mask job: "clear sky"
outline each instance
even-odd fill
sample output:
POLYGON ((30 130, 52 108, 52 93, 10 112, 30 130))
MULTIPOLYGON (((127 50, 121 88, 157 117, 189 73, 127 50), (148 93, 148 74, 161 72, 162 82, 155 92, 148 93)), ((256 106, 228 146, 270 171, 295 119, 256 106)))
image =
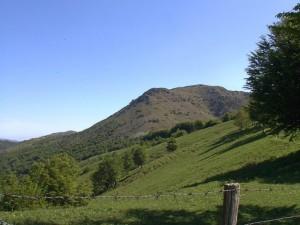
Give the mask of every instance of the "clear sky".
POLYGON ((267 32, 267 24, 274 22, 277 13, 291 9, 298 1, 292 0, 118 0, 0 0, 0 138, 4 138, 22 140, 60 131, 73 130, 80 131, 105 118, 127 104, 148 89, 154 87, 165 87, 170 88, 195 84, 221 85, 231 90, 242 90, 247 62, 247 54, 255 48, 260 36, 267 32))

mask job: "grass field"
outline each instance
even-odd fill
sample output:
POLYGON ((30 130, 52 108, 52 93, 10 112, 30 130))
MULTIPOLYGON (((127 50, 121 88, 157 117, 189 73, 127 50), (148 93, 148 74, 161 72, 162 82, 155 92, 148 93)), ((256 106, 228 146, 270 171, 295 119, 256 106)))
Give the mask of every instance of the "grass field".
MULTIPOLYGON (((187 135, 176 139, 179 147, 175 153, 166 153, 165 144, 158 145, 147 149, 149 161, 143 168, 132 171, 130 175, 119 184, 118 188, 105 195, 141 195, 163 193, 198 193, 222 189, 224 183, 233 181, 241 183, 241 202, 239 220, 239 224, 244 224, 248 222, 298 214, 300 213, 300 140, 290 142, 286 139, 266 135, 261 131, 250 129, 246 131, 239 131, 231 121, 187 135), (258 189, 271 189, 268 191, 255 191, 258 189)), ((131 199, 94 199, 86 207, 70 208, 55 208, 10 212, 0 212, 0 219, 16 225, 65 225, 69 224, 82 225, 115 224, 142 225, 174 224, 179 225, 197 224, 210 225, 219 224, 221 214, 222 198, 222 192, 200 196, 196 195, 159 197, 146 199, 135 198, 131 199)), ((98 163, 98 156, 81 163, 84 168, 89 167, 90 172, 79 178, 83 183, 96 168, 98 163)), ((300 224, 300 220, 289 220, 285 222, 268 224, 300 224)), ((124 148, 123 152, 129 150, 124 148)))

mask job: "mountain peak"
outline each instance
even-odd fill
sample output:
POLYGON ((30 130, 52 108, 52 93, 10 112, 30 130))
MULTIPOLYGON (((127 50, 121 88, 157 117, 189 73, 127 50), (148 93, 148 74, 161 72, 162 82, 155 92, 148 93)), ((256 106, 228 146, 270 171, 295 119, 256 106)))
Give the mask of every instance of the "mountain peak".
MULTIPOLYGON (((220 119, 225 113, 237 111, 248 102, 248 94, 244 92, 229 91, 222 87, 202 85, 192 85, 194 86, 181 87, 172 89, 160 88, 154 88, 150 89, 119 111, 106 119, 95 124, 91 127, 81 132, 75 133, 71 132, 54 134, 36 139, 23 142, 14 147, 7 149, 7 151, 29 152, 36 151, 41 154, 52 154, 63 151, 71 154, 77 158, 83 159, 91 156, 118 149, 123 145, 121 143, 128 143, 128 139, 143 135, 149 132, 172 128, 176 123, 200 120, 204 122, 213 119, 220 119)), ((28 156, 24 154, 21 158, 26 161, 28 156)), ((5 160, 5 158, 0 158, 0 162, 5 160)))

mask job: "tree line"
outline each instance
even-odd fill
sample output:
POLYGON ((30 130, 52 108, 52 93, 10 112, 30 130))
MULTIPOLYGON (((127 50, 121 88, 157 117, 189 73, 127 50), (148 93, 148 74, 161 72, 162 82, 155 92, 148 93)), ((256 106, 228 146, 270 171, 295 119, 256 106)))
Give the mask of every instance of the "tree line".
POLYGON ((190 122, 184 122, 176 124, 175 126, 170 129, 161 130, 153 132, 151 132, 148 134, 142 137, 143 142, 144 141, 149 141, 158 142, 162 140, 163 139, 172 138, 170 137, 176 138, 184 135, 188 133, 192 133, 192 132, 210 127, 215 125, 219 123, 219 121, 215 120, 210 120, 206 122, 204 122, 197 120, 198 121, 190 122))

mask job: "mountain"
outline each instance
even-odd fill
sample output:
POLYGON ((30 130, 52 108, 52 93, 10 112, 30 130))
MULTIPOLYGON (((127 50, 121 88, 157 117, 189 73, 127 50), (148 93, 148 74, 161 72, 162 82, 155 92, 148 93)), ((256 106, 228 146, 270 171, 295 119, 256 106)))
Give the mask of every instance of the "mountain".
POLYGON ((31 165, 32 161, 42 158, 47 157, 52 154, 60 152, 68 152, 78 159, 82 160, 95 155, 110 151, 116 150, 131 144, 133 138, 147 133, 147 132, 170 128, 180 122, 200 120, 204 121, 221 118, 225 113, 237 111, 242 106, 248 103, 248 93, 237 91, 229 91, 222 87, 202 85, 191 86, 171 89, 159 88, 154 88, 149 90, 122 109, 108 118, 81 132, 58 135, 52 135, 23 142, 16 146, 9 149, 9 153, 5 154, 0 160, 0 169, 7 169, 12 167, 21 171, 25 170, 31 165))
POLYGON ((112 135, 117 135, 133 137, 141 135, 147 132, 170 128, 177 123, 182 122, 200 120, 205 121, 220 118, 226 113, 238 110, 241 106, 246 104, 248 99, 248 94, 244 92, 229 91, 222 87, 215 87, 203 85, 195 85, 186 87, 173 89, 157 88, 150 89, 141 96, 134 100, 127 106, 107 119, 96 124, 84 132, 88 134, 106 132, 109 127, 112 135))
POLYGON ((2 153, 9 148, 14 146, 17 145, 18 142, 9 140, 1 139, 0 140, 0 153, 2 153))

